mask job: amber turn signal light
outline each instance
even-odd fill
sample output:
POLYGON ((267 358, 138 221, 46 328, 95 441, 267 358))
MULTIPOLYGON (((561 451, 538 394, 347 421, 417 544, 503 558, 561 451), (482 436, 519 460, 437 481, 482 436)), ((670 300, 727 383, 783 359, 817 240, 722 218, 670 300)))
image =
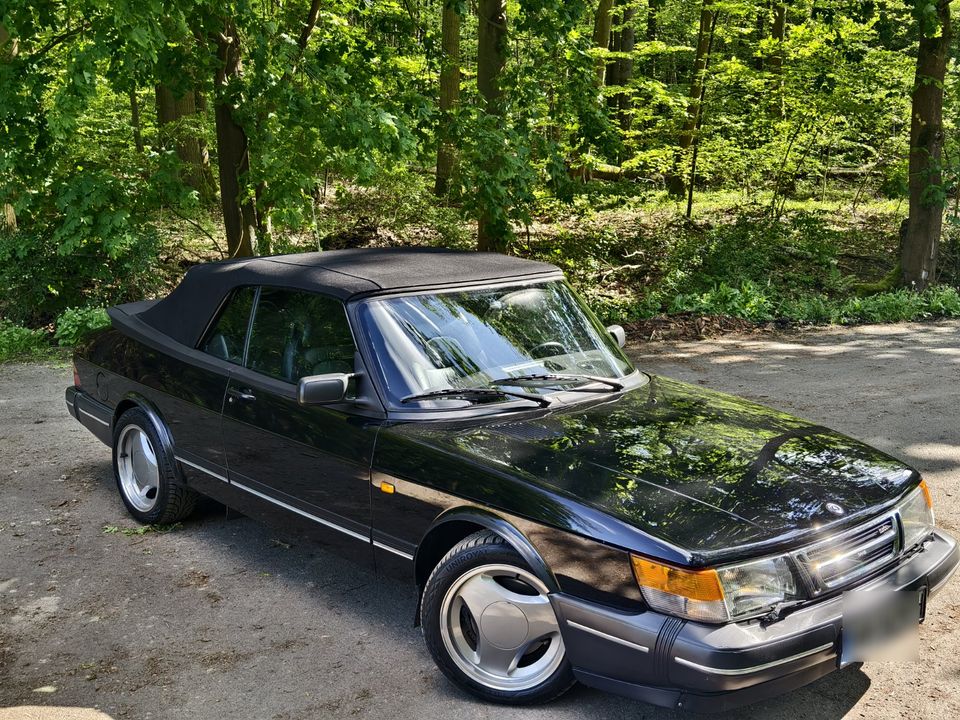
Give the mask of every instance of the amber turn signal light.
POLYGON ((383 493, 388 494, 395 494, 395 486, 392 484, 384 481, 380 483, 379 488, 383 493))
POLYGON ((930 508, 932 508, 932 497, 928 486, 925 480, 922 479, 919 484, 920 489, 921 489, 927 505, 930 508))
POLYGON ((637 581, 641 586, 694 600, 707 601, 723 601, 724 596, 719 577, 714 569, 698 570, 683 569, 655 562, 643 557, 631 555, 632 564, 637 581))

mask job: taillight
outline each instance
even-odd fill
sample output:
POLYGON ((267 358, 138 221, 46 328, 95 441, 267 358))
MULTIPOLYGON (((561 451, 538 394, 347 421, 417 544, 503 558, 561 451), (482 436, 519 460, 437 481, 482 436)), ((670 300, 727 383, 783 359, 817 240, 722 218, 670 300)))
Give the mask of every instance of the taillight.
POLYGON ((73 364, 73 376, 74 386, 78 388, 81 387, 81 382, 79 373, 75 361, 73 364))

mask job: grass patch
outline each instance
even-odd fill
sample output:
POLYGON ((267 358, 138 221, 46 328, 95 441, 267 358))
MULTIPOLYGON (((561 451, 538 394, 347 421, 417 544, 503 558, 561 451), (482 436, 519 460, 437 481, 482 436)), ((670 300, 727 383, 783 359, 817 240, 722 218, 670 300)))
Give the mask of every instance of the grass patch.
POLYGON ((164 534, 176 531, 182 528, 181 522, 168 525, 143 525, 134 527, 124 526, 105 525, 102 529, 103 534, 110 535, 120 534, 128 537, 141 536, 151 533, 164 534))

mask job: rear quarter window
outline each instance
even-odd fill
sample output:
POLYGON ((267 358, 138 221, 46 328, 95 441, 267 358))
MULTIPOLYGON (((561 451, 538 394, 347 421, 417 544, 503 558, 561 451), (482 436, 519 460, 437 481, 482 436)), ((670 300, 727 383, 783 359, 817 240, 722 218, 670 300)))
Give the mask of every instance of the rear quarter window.
POLYGON ((234 290, 222 308, 217 318, 199 347, 201 351, 223 360, 240 365, 242 364, 249 321, 255 294, 255 287, 242 287, 234 290))

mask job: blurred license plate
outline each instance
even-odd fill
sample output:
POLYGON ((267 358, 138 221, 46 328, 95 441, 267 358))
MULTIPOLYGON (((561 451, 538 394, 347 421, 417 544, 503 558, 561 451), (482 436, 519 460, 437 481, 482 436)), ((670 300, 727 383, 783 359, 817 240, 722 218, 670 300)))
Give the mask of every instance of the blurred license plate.
POLYGON ((923 618, 925 610, 926 588, 918 591, 890 591, 870 590, 845 592, 842 598, 842 619, 841 666, 854 662, 875 661, 908 661, 917 659, 918 627, 923 618))

